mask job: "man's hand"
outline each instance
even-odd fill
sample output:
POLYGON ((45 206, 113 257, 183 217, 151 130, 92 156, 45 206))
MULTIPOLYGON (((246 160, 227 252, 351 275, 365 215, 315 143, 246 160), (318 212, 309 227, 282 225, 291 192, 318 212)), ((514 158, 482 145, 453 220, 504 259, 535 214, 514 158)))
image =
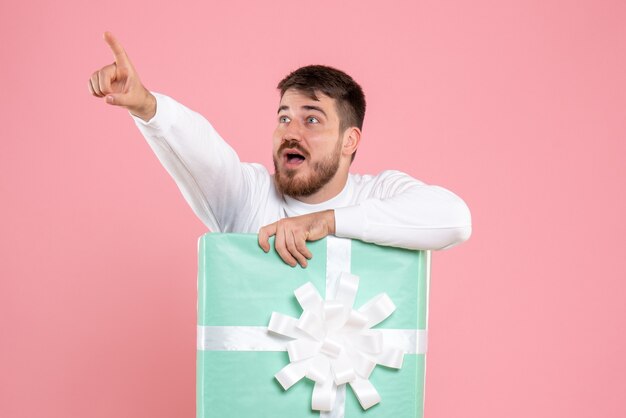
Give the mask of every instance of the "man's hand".
POLYGON ((269 237, 275 236, 275 241, 274 245, 277 252, 284 261, 289 265, 294 267, 299 263, 303 268, 307 266, 307 260, 313 256, 306 246, 305 241, 315 241, 335 233, 335 225, 334 210, 326 210, 305 215, 282 219, 274 223, 261 228, 258 235, 258 241, 260 246, 266 253, 270 251, 269 237))
POLYGON ((127 109, 134 115, 146 121, 150 120, 156 114, 156 99, 142 84, 129 58, 121 45, 110 32, 104 32, 104 38, 114 55, 114 62, 93 73, 89 81, 89 91, 96 97, 104 97, 107 104, 121 106, 127 109))

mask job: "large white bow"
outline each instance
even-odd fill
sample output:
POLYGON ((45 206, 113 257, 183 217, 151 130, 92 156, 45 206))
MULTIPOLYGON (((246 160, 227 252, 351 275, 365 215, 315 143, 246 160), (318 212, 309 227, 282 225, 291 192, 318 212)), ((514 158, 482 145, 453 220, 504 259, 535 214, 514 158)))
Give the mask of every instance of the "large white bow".
POLYGON ((286 344, 290 362, 274 376, 286 390, 305 376, 315 382, 312 398, 312 409, 322 411, 330 411, 334 405, 337 387, 349 383, 363 408, 367 409, 381 401, 381 397, 368 378, 377 364, 398 369, 402 367, 404 350, 390 345, 383 330, 370 329, 391 315, 396 308, 386 293, 379 294, 357 310, 353 309, 359 282, 359 277, 348 273, 341 273, 335 297, 331 300, 323 300, 315 287, 309 282, 295 290, 295 295, 303 310, 299 320, 273 311, 267 330, 293 339, 286 344))

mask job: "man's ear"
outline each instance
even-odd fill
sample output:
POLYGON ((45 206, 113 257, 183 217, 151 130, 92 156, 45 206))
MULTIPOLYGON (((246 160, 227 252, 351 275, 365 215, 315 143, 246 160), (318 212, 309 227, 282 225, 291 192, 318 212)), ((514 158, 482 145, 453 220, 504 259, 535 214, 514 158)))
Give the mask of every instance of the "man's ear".
POLYGON ((355 127, 349 127, 344 133, 342 152, 343 156, 344 155, 350 156, 355 153, 358 148, 361 138, 361 132, 359 128, 355 127))

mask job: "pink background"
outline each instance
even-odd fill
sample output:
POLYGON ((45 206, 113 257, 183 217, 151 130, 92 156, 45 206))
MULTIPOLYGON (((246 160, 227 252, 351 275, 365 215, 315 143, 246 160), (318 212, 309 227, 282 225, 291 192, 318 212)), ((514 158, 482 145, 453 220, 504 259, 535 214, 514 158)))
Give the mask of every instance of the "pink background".
POLYGON ((355 172, 376 172, 389 168, 401 169, 424 181, 445 186, 460 194, 472 209, 474 233, 468 244, 434 255, 432 283, 426 417, 626 417, 626 269, 624 265, 626 163, 626 7, 624 1, 410 1, 226 2, 216 3, 176 1, 161 5, 147 0, 129 3, 11 1, 0 4, 1 107, 0 202, 0 417, 194 417, 196 242, 207 229, 197 220, 125 112, 87 94, 89 74, 113 60, 101 34, 109 29, 121 40, 148 88, 170 95, 208 117, 245 159, 268 164, 278 96, 274 88, 281 76, 302 65, 318 62, 343 68, 363 85, 368 101, 363 143, 354 165, 355 172))

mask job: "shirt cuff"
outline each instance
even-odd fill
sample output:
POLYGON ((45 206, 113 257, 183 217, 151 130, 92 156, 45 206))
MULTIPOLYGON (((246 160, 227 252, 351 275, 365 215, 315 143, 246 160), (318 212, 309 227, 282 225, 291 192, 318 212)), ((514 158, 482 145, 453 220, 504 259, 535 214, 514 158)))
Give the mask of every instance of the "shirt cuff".
POLYGON ((367 222, 364 209, 359 205, 343 207, 334 209, 335 219, 335 235, 338 237, 363 240, 367 226, 367 222))

